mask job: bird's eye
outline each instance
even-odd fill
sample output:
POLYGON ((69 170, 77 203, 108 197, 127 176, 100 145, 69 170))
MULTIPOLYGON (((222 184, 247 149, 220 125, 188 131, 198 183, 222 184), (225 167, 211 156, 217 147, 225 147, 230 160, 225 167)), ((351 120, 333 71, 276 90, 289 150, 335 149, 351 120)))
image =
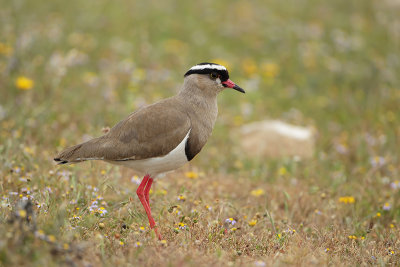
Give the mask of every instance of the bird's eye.
POLYGON ((214 80, 218 78, 220 76, 216 73, 211 73, 210 76, 210 78, 214 80))

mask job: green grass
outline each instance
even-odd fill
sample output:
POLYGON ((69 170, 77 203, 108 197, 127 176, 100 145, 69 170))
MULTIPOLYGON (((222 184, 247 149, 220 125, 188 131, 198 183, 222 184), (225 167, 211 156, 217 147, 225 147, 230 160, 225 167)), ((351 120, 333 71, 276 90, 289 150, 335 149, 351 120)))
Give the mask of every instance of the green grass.
POLYGON ((55 266, 66 264, 170 266, 215 265, 348 265, 399 265, 400 189, 392 189, 391 184, 400 180, 400 111, 400 65, 399 4, 395 0, 377 1, 305 1, 179 1, 51 1, 44 3, 23 0, 13 1, 0 0, 0 247, 0 266, 55 266), (98 162, 63 167, 53 166, 52 157, 63 148, 75 144, 90 136, 102 135, 101 128, 113 125, 139 107, 176 93, 188 68, 203 61, 218 61, 228 66, 232 80, 248 91, 245 96, 228 90, 219 96, 219 117, 211 139, 191 164, 157 182, 151 196, 152 208, 166 242, 159 243, 148 228, 147 219, 135 193, 137 185, 130 181, 135 172, 98 162), (313 158, 299 162, 289 159, 251 159, 244 157, 238 148, 239 141, 231 134, 243 124, 270 118, 314 127, 316 131, 316 150, 313 158), (20 76, 35 81, 31 90, 19 90, 15 84, 20 76), (99 203, 107 212, 104 217, 89 210, 93 200, 100 195, 99 203), (32 212, 25 210, 17 204, 22 197, 30 197, 34 205, 32 212), (185 171, 200 173, 197 179, 186 178, 185 171), (354 197, 354 203, 344 203, 338 200, 344 196, 354 197), (238 221, 235 226, 225 224, 227 217, 238 221), (381 156, 383 164, 376 166, 370 162, 381 156), (187 230, 176 230, 180 221, 186 224, 187 230), (186 197, 185 203, 177 200, 180 193, 186 197), (259 197, 250 193, 261 188, 259 197), (250 220, 258 220, 254 226, 249 225, 250 220), (33 215, 29 223, 22 219, 33 215), (384 211, 385 202, 391 207, 384 211))

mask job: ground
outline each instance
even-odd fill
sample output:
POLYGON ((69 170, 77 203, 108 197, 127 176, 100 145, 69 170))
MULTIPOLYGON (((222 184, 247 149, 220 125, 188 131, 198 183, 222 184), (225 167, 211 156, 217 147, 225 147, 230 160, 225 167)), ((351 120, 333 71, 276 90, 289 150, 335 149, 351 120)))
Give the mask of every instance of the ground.
POLYGON ((354 0, 322 1, 311 0, 267 1, 133 1, 127 0, 49 1, 45 3, 24 0, 0 1, 0 171, 0 266, 110 266, 114 265, 153 266, 213 266, 330 265, 337 266, 382 265, 400 265, 400 237, 400 125, 400 32, 400 2, 395 0, 369 1, 354 0), (247 91, 245 95, 225 90, 219 97, 219 116, 212 136, 203 151, 187 166, 156 181, 150 196, 154 216, 164 239, 159 242, 150 229, 143 209, 135 193, 140 178, 134 171, 100 162, 91 162, 67 166, 55 166, 51 159, 62 149, 101 134, 135 109, 176 93, 188 68, 205 60, 224 64, 230 71, 231 79, 247 91), (279 119, 290 123, 313 127, 316 138, 315 153, 311 159, 286 158, 246 158, 239 148, 240 139, 234 133, 243 124, 264 119, 279 119))

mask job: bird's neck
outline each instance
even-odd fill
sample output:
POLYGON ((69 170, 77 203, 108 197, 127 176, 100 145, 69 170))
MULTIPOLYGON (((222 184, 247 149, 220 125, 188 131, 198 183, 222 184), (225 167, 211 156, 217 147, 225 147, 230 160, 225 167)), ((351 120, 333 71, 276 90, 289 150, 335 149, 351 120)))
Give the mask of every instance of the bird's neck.
POLYGON ((195 85, 191 84, 184 83, 183 87, 176 97, 179 99, 180 103, 185 106, 186 111, 193 121, 196 121, 195 129, 192 130, 202 132, 202 136, 204 137, 204 140, 200 140, 205 143, 207 139, 210 135, 215 124, 218 113, 217 99, 217 95, 212 95, 204 93, 204 91, 199 88, 196 88, 195 85))
POLYGON ((184 84, 182 89, 175 97, 182 106, 184 110, 190 118, 191 122, 191 130, 188 142, 188 149, 193 156, 200 152, 202 148, 206 143, 212 132, 218 114, 217 99, 216 94, 215 96, 205 95, 202 93, 200 88, 190 87, 184 84))
POLYGON ((212 124, 214 124, 218 113, 217 98, 217 93, 211 94, 203 90, 188 82, 185 82, 182 88, 176 97, 178 98, 194 112, 199 114, 198 115, 202 114, 207 118, 212 120, 212 124))

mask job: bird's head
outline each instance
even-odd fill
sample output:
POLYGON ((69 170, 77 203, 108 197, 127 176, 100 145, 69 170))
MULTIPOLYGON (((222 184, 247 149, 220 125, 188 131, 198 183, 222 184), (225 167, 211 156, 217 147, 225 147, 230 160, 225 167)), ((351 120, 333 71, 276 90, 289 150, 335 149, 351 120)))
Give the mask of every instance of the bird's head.
POLYGON ((215 95, 226 88, 231 88, 240 92, 245 93, 243 89, 230 80, 228 70, 223 66, 218 64, 212 63, 200 63, 190 68, 185 74, 185 82, 193 83, 198 88, 204 91, 215 95))

